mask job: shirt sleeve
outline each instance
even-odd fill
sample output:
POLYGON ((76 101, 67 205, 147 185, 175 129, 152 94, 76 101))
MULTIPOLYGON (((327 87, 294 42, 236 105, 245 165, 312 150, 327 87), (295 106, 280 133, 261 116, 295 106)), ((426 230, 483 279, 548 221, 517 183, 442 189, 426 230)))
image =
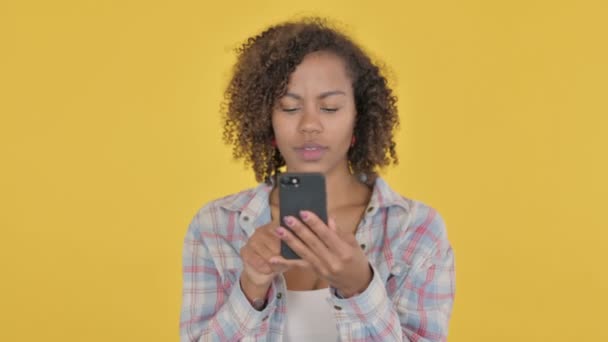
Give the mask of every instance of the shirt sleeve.
POLYGON ((240 286, 240 274, 236 274, 236 279, 233 283, 227 284, 227 279, 223 279, 211 256, 209 248, 202 240, 200 215, 196 215, 190 225, 184 241, 183 252, 183 284, 182 303, 180 319, 180 341, 184 342, 203 341, 233 341, 240 340, 243 336, 262 335, 266 334, 268 329, 268 318, 276 308, 275 297, 275 283, 271 286, 268 305, 261 311, 255 310, 248 301, 240 286))
POLYGON ((376 268, 372 265, 374 275, 367 289, 360 294, 346 299, 340 299, 332 288, 330 300, 334 307, 334 314, 337 321, 339 333, 343 341, 367 340, 376 341, 416 341, 420 342, 445 341, 447 337, 449 319, 451 314, 454 296, 454 259, 452 249, 446 237, 444 223, 438 213, 432 209, 428 208, 421 219, 411 227, 411 239, 404 243, 401 258, 387 280, 381 279, 376 268))

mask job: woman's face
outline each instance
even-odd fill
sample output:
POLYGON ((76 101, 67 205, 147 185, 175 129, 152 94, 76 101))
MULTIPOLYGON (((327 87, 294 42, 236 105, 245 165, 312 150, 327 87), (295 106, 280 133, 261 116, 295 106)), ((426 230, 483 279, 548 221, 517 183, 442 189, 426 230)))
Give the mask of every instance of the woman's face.
POLYGON ((277 100, 272 113, 272 122, 277 145, 286 162, 288 172, 321 172, 325 174, 343 167, 348 170, 347 152, 351 144, 356 114, 352 82, 347 74, 344 62, 340 57, 328 52, 315 52, 306 56, 290 76, 285 96, 277 100))

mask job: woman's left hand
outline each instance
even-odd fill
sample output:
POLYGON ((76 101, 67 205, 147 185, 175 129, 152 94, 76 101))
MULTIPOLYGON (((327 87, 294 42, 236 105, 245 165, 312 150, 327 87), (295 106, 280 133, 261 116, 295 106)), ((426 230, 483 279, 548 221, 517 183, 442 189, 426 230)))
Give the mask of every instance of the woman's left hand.
MULTIPOLYGON (((334 220, 330 218, 327 226, 316 214, 309 211, 301 211, 300 216, 302 221, 292 216, 286 217, 284 221, 295 234, 280 226, 276 231, 278 237, 284 241, 323 278, 333 287, 338 289, 341 296, 347 298, 364 291, 372 280, 373 272, 366 256, 353 235, 339 231, 334 220)), ((287 266, 296 261, 278 257, 271 258, 271 263, 287 266)))

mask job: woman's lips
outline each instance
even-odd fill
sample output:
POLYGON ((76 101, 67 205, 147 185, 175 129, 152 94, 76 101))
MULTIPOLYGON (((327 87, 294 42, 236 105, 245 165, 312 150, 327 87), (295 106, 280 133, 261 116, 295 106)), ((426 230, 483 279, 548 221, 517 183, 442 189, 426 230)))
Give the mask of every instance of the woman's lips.
POLYGON ((301 146, 296 148, 295 147, 296 152, 300 158, 305 161, 317 161, 321 159, 326 151, 327 147, 321 145, 315 144, 305 144, 301 146))

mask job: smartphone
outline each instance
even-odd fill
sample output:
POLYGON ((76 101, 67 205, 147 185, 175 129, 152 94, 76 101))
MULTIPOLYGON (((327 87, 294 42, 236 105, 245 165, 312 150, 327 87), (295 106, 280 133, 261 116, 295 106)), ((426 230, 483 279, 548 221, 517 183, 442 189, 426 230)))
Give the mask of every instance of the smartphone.
MULTIPOLYGON (((313 211, 321 220, 327 224, 327 212, 325 177, 320 173, 284 173, 279 175, 279 202, 281 222, 281 226, 289 230, 289 228, 284 221, 284 216, 292 216, 301 220, 299 212, 302 210, 313 211)), ((285 242, 281 240, 281 255, 286 259, 301 259, 285 242)))

